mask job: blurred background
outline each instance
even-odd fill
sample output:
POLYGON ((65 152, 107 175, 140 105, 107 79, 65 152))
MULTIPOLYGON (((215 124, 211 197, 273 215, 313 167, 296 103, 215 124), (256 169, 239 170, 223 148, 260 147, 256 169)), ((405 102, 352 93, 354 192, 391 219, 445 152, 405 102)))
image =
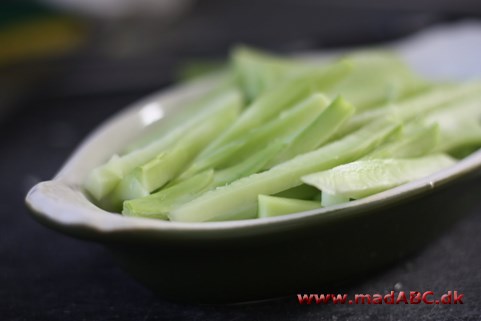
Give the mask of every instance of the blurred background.
POLYGON ((232 44, 245 43, 281 52, 371 44, 396 39, 437 23, 481 16, 481 2, 474 0, 421 0, 417 1, 375 0, 360 1, 352 0, 325 1, 319 0, 50 0, 34 1, 15 0, 0 2, 0 119, 5 120, 7 112, 14 113, 46 99, 73 101, 80 99, 120 95, 141 95, 157 89, 169 83, 182 72, 195 72, 200 62, 225 58, 232 44), (190 68, 181 70, 184 63, 189 63, 190 68))
MULTIPOLYGON (((59 235, 40 226, 29 217, 23 203, 25 194, 36 182, 51 178, 79 142, 99 123, 128 104, 179 79, 191 76, 224 59, 232 45, 241 43, 248 44, 282 53, 375 44, 396 40, 433 25, 481 18, 481 1, 477 0, 365 0, 108 0, 45 0, 39 1, 0 1, 0 150, 1 198, 0 218, 0 319, 13 320, 61 320, 73 311, 80 317, 90 320, 106 320, 93 301, 106 302, 115 297, 120 303, 131 290, 137 293, 131 305, 105 304, 114 314, 129 306, 129 316, 141 318, 135 312, 154 308, 170 312, 169 316, 179 316, 176 311, 184 310, 199 314, 199 310, 177 305, 162 305, 118 271, 103 249, 59 235)), ((444 255, 441 247, 419 267, 425 278, 438 268, 430 262, 444 255)), ((211 310, 211 319, 220 316, 211 310)), ((471 311, 469 316, 481 315, 471 311)), ((465 253, 460 258, 471 257, 465 253)))

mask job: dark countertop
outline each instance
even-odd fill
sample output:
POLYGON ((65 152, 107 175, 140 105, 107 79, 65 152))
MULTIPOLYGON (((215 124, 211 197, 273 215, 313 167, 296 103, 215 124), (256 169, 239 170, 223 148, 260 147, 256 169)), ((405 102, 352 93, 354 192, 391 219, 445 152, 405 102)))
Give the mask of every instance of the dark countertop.
MULTIPOLYGON (((286 51, 299 49, 376 42, 398 37, 436 21, 455 18, 467 12, 458 12, 440 17, 438 12, 414 11, 408 6, 396 9, 366 8, 349 29, 332 19, 327 22, 329 33, 323 28, 312 29, 313 14, 293 30, 286 30, 287 42, 241 28, 241 21, 228 20, 242 13, 246 6, 242 1, 230 1, 235 10, 219 1, 206 1, 205 6, 193 12, 193 17, 166 37, 167 41, 160 47, 161 55, 154 58, 118 60, 98 57, 89 50, 65 59, 46 63, 48 76, 40 75, 35 87, 11 103, 9 114, 0 114, 0 200, 0 320, 309 320, 481 320, 481 196, 479 207, 462 219, 441 237, 420 248, 419 252, 378 273, 364 278, 338 291, 350 293, 384 293, 391 290, 443 292, 454 289, 464 294, 464 305, 298 305, 295 296, 266 302, 234 305, 199 305, 169 302, 155 296, 119 269, 108 251, 101 246, 67 237, 42 226, 32 219, 24 205, 24 195, 33 184, 52 177, 78 143, 100 122, 126 105, 171 82, 173 66, 188 57, 216 57, 224 55, 230 43, 244 41, 286 51), (217 30, 215 37, 203 38, 204 48, 199 47, 201 38, 213 29, 217 30), (219 30, 215 26, 229 26, 230 32, 219 30), (338 29, 339 38, 328 37, 338 29), (383 10, 383 17, 379 19, 379 10, 383 10)), ((279 11, 272 16, 273 21, 282 22, 289 8, 279 4, 279 11)), ((292 14, 301 18, 300 8, 309 11, 314 2, 303 0, 292 14)), ((269 1, 252 18, 257 24, 273 4, 269 1)), ((306 267, 299 267, 307 273, 317 273, 306 267)), ((438 11, 450 11, 444 5, 438 11)))

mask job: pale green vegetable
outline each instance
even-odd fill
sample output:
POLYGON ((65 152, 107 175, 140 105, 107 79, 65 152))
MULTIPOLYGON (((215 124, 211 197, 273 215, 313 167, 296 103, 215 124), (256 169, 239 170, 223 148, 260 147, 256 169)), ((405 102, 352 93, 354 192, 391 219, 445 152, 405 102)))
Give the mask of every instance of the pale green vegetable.
POLYGON ((97 205, 107 210, 116 211, 123 205, 123 214, 183 222, 223 221, 282 215, 316 208, 341 204, 382 191, 428 175, 454 163, 454 159, 444 153, 462 158, 481 146, 481 83, 449 84, 427 83, 394 54, 378 51, 362 51, 347 55, 342 60, 283 58, 245 47, 239 47, 232 51, 230 63, 211 80, 209 92, 147 129, 145 138, 140 139, 126 154, 115 155, 105 164, 91 171, 84 186, 97 205))
MULTIPOLYGON (((242 108, 245 102, 244 98, 241 92, 237 87, 235 79, 230 72, 224 71, 205 76, 194 82, 214 81, 212 88, 198 98, 194 99, 186 97, 187 102, 183 104, 182 109, 178 110, 168 115, 168 118, 153 122, 144 129, 142 135, 129 144, 122 150, 121 155, 130 153, 134 151, 142 148, 156 141, 161 140, 172 131, 176 131, 178 127, 183 127, 189 123, 201 117, 213 109, 218 108, 218 101, 221 101, 225 96, 235 91, 242 99, 242 108)), ((160 106, 164 105, 159 100, 160 106)))
POLYGON ((412 71, 399 57, 392 53, 379 51, 366 51, 348 55, 345 58, 352 62, 353 66, 352 72, 346 77, 337 83, 326 92, 332 97, 341 95, 346 99, 354 103, 359 112, 375 107, 381 104, 392 102, 425 88, 427 83, 416 75, 412 71))
POLYGON ((232 126, 214 141, 203 153, 208 154, 221 146, 233 141, 250 130, 264 123, 268 120, 275 116, 282 110, 304 99, 309 95, 331 85, 341 79, 349 72, 351 65, 346 62, 340 62, 324 68, 313 69, 299 73, 284 79, 261 95, 251 104, 244 111, 233 126, 232 126))
POLYGON ((145 196, 145 194, 137 194, 138 189, 136 188, 129 191, 130 186, 136 186, 138 182, 148 194, 153 191, 158 189, 177 176, 205 146, 235 120, 239 112, 239 108, 226 108, 216 113, 215 117, 210 117, 196 127, 185 133, 172 148, 163 152, 158 156, 145 164, 138 167, 125 177, 119 185, 118 190, 122 191, 121 201, 145 196))
POLYGON ((440 132, 439 125, 436 123, 427 126, 422 122, 416 121, 404 126, 404 133, 401 133, 401 137, 395 137, 391 140, 385 142, 373 151, 365 156, 364 159, 389 158, 410 158, 423 156, 428 154, 438 146, 440 139, 440 132))
POLYGON ((124 202, 122 214, 129 216, 138 216, 156 218, 167 220, 167 215, 175 206, 183 202, 189 201, 197 196, 201 193, 209 189, 213 181, 214 175, 214 170, 208 170, 191 177, 189 180, 180 182, 173 186, 152 194, 146 197, 130 200, 124 202))
POLYGON ((297 155, 314 150, 330 139, 347 119, 354 113, 355 109, 352 105, 340 97, 338 97, 308 126, 300 133, 289 142, 289 146, 272 161, 269 163, 269 167, 279 164, 292 158, 297 155))
POLYGON ((268 89, 278 83, 282 79, 289 75, 301 70, 305 70, 309 67, 304 63, 299 62, 284 58, 275 56, 255 49, 243 46, 239 46, 234 49, 231 54, 231 59, 234 71, 245 94, 249 100, 253 100, 268 89))
POLYGON ((104 197, 101 202, 107 209, 116 211, 121 208, 123 201, 143 197, 163 186, 169 181, 173 179, 189 164, 191 160, 208 142, 233 121, 240 110, 234 104, 232 107, 220 110, 215 114, 221 117, 209 117, 202 123, 186 132, 178 141, 178 145, 166 150, 153 159, 140 166, 135 168, 128 174, 123 177, 111 193, 104 197))
POLYGON ((239 219, 240 213, 245 214, 244 218, 255 216, 257 205, 257 195, 262 194, 271 195, 302 184, 299 177, 318 171, 327 169, 357 159, 370 151, 387 138, 399 125, 397 122, 382 121, 373 123, 342 139, 308 153, 299 156, 291 160, 281 164, 267 171, 249 176, 236 181, 228 185, 206 193, 196 199, 181 206, 169 214, 169 218, 174 221, 199 222, 216 220, 239 219))
POLYGON ((223 146, 212 153, 207 155, 203 154, 196 158, 190 168, 181 176, 184 178, 208 168, 222 168, 239 162, 252 156, 263 149, 270 142, 274 140, 281 141, 289 141, 307 126, 314 121, 316 117, 328 106, 329 102, 325 96, 320 94, 313 94, 292 107, 280 113, 280 115, 258 128, 248 133, 236 140, 223 146))
POLYGON ((437 86, 427 91, 400 101, 395 103, 389 103, 384 106, 355 115, 349 121, 339 132, 337 136, 342 136, 376 119, 380 119, 394 115, 403 121, 411 120, 415 117, 419 117, 433 110, 447 105, 452 103, 456 104, 460 99, 464 99, 468 97, 476 97, 481 100, 481 83, 469 83, 461 85, 449 85, 437 86))
POLYGON ((288 198, 284 198, 272 196, 264 195, 258 195, 258 218, 264 218, 284 215, 316 209, 321 207, 321 203, 319 202, 288 198))
POLYGON ((226 109, 239 110, 242 106, 242 98, 237 90, 232 90, 224 93, 213 100, 207 110, 186 122, 181 126, 168 133, 160 139, 144 147, 122 156, 113 158, 105 164, 98 167, 91 171, 86 180, 84 187, 96 200, 100 200, 111 192, 124 177, 137 167, 146 163, 176 143, 186 132, 195 128, 210 118, 216 113, 226 109))
POLYGON ((286 110, 279 115, 277 120, 268 123, 260 127, 256 130, 251 131, 247 136, 244 146, 232 154, 229 160, 231 164, 235 163, 239 160, 246 158, 260 151, 271 141, 276 140, 285 142, 287 144, 291 145, 292 140, 305 130, 306 127, 310 127, 319 115, 323 114, 330 103, 328 98, 321 94, 313 94, 290 109, 286 110))
POLYGON ((440 129, 440 138, 439 142, 434 151, 441 152, 449 152, 463 148, 470 147, 479 148, 481 145, 481 94, 474 97, 468 97, 465 99, 461 99, 455 103, 450 104, 436 110, 426 115, 423 119, 426 123, 438 124, 440 129))
MULTIPOLYGON (((349 101, 353 101, 360 110, 371 108, 382 103, 393 101, 424 89, 428 84, 413 72, 398 56, 390 52, 374 51, 364 51, 346 55, 345 60, 352 62, 353 67, 350 73, 338 82, 324 90, 333 99, 340 94, 349 101), (370 79, 366 82, 366 74, 370 79)), ((277 56, 251 48, 243 46, 234 49, 231 56, 234 69, 241 85, 248 99, 253 99, 277 84, 283 79, 297 72, 324 66, 327 62, 313 59, 308 61, 294 58, 286 58, 277 56)))
MULTIPOLYGON (((216 168, 225 163, 226 159, 229 159, 233 153, 237 151, 245 145, 245 140, 239 138, 239 140, 229 143, 216 150, 212 153, 208 155, 202 155, 194 159, 193 163, 189 166, 187 170, 182 173, 178 178, 178 180, 186 179, 204 170, 211 168, 216 168)), ((176 183, 176 181, 173 182, 176 183)))
POLYGON ((214 179, 214 187, 225 185, 243 177, 256 173, 262 170, 271 159, 275 157, 278 153, 286 147, 285 143, 281 141, 274 141, 268 145, 263 149, 252 155, 248 158, 232 166, 216 171, 214 179))
POLYGON ((234 166, 214 172, 212 169, 179 181, 172 185, 158 192, 151 195, 124 202, 124 207, 123 214, 127 213, 130 215, 152 217, 154 214, 158 218, 166 216, 171 211, 178 205, 191 200, 203 193, 213 189, 219 186, 225 185, 240 178, 257 172, 262 169, 269 160, 274 157, 279 150, 285 146, 280 142, 273 142, 262 151, 245 160, 234 166), (159 203, 163 204, 161 207, 159 203))
POLYGON ((324 191, 323 190, 321 197, 321 202, 323 207, 325 207, 337 205, 349 202, 351 198, 341 195, 336 195, 330 194, 324 191))
POLYGON ((331 169, 308 175, 302 177, 302 181, 307 184, 314 186, 323 192, 333 195, 356 199, 368 196, 403 184, 429 175, 454 164, 455 160, 447 155, 441 154, 436 154, 418 158, 406 159, 383 159, 361 160, 341 165, 331 169))

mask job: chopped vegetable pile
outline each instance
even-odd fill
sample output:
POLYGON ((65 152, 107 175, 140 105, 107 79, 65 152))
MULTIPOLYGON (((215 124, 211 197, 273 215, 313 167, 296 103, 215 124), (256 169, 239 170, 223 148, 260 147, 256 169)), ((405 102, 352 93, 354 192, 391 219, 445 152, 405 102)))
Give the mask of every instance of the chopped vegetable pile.
POLYGON ((320 61, 278 57, 246 47, 233 49, 229 65, 222 73, 222 83, 196 102, 199 106, 184 121, 154 137, 148 137, 90 172, 84 187, 95 203, 107 210, 120 212, 124 215, 185 222, 199 222, 250 219, 284 215, 344 203, 380 192, 429 175, 451 165, 481 147, 481 83, 436 83, 424 80, 392 53, 377 51, 354 52, 336 61, 320 61))

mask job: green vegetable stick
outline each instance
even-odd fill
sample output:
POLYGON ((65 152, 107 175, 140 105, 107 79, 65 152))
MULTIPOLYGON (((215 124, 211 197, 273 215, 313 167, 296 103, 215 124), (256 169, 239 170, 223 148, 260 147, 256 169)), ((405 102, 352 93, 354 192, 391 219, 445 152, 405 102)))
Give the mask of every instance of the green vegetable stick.
POLYGON ((353 65, 352 72, 333 87, 326 92, 332 97, 341 95, 354 104, 359 112, 365 110, 372 108, 381 104, 394 101, 422 88, 426 87, 425 82, 412 72, 410 68, 396 55, 390 52, 376 51, 365 51, 345 56, 353 65))
POLYGON ((228 185, 206 193, 198 198, 179 207, 169 214, 169 218, 174 221, 197 222, 211 221, 220 219, 224 220, 228 219, 239 218, 239 213, 245 214, 244 218, 252 217, 257 207, 257 195, 262 194, 271 195, 302 184, 300 177, 314 172, 331 168, 340 164, 354 160, 362 156, 374 148, 400 126, 400 124, 384 120, 380 122, 375 122, 340 140, 308 153, 304 154, 270 169, 270 170, 243 178, 228 185))
POLYGON ((244 46, 239 46, 234 49, 231 54, 231 58, 232 64, 241 86, 248 99, 252 100, 271 87, 279 82, 290 74, 301 71, 313 66, 290 59, 278 57, 255 49, 244 46))
POLYGON ((316 209, 321 207, 321 203, 319 202, 288 198, 284 198, 265 195, 258 195, 258 217, 263 218, 279 216, 316 209))
POLYGON ((183 137, 178 140, 177 145, 171 149, 164 152, 159 156, 135 169, 123 179, 117 187, 118 197, 121 201, 143 197, 145 193, 138 194, 138 185, 142 186, 145 191, 151 192, 161 187, 174 178, 186 167, 193 157, 215 137, 221 133, 228 126, 233 123, 238 114, 239 108, 226 108, 214 114, 196 127, 187 132, 183 137))
POLYGON ((84 185, 85 189, 97 200, 101 199, 111 192, 115 188, 119 181, 137 167, 146 163, 174 144, 179 139, 189 130, 196 127, 214 114, 224 109, 240 109, 242 105, 242 98, 240 94, 237 90, 229 90, 212 101, 208 109, 190 120, 183 125, 170 132, 160 139, 140 149, 119 157, 113 158, 108 162, 92 170, 88 176, 84 185))
POLYGON ((123 204, 123 209, 122 213, 127 216, 132 216, 147 217, 167 220, 167 215, 177 204, 184 202, 189 201, 210 188, 213 181, 214 174, 214 170, 207 170, 196 175, 171 187, 164 189, 145 197, 126 201, 123 204))
POLYGON ((135 140, 126 147, 122 154, 127 154, 144 147, 160 139, 172 132, 192 121, 193 121, 209 112, 211 109, 215 109, 218 101, 230 93, 235 92, 242 97, 241 91, 237 88, 235 79, 230 72, 219 72, 212 75, 203 77, 195 82, 216 80, 216 83, 212 88, 205 93, 188 102, 171 115, 164 121, 155 122, 148 126, 142 136, 135 140))
POLYGON ((438 124, 440 129, 440 138, 439 143, 435 149, 438 152, 451 152, 460 148, 473 147, 481 147, 481 95, 473 97, 469 97, 457 101, 435 110, 425 115, 422 120, 427 123, 434 124, 438 124))
POLYGON ((297 155, 313 150, 320 146, 333 136, 340 127, 354 112, 355 108, 349 103, 339 96, 304 130, 291 141, 286 149, 271 162, 269 163, 268 168, 292 158, 297 155))
MULTIPOLYGON (((291 146, 294 139, 305 131, 306 127, 311 128, 314 121, 315 123, 320 115, 325 113, 326 109, 331 103, 326 96, 317 93, 310 96, 293 107, 281 113, 278 118, 259 128, 246 135, 244 139, 245 143, 242 148, 231 154, 227 160, 229 164, 235 164, 240 160, 245 159, 264 149, 267 144, 273 140, 284 141, 288 149, 291 146)), ((323 136, 330 135, 328 134, 318 136, 318 140, 322 140, 323 136)), ((326 126, 325 131, 329 133, 331 128, 326 126)), ((337 119, 331 119, 335 124, 337 119)), ((336 127, 334 124, 329 127, 336 127)), ((314 146, 311 150, 319 146, 314 146)))
POLYGON ((232 142, 225 145, 218 149, 210 155, 199 156, 189 168, 181 175, 180 179, 187 178, 192 175, 208 168, 225 168, 236 164, 253 156, 264 149, 271 141, 287 141, 312 122, 314 118, 322 112, 329 103, 326 97, 321 94, 314 94, 292 107, 284 111, 276 118, 259 128, 232 142))
MULTIPOLYGON (((332 99, 340 94, 350 101, 353 101, 360 110, 367 109, 382 103, 395 100, 420 90, 426 87, 426 83, 413 73, 409 67, 396 55, 390 52, 374 51, 366 51, 348 55, 346 59, 352 62, 353 67, 349 75, 330 88, 326 92, 332 99), (370 81, 365 81, 368 74, 370 81)), ((242 87, 248 98, 252 99, 281 81, 284 78, 295 72, 312 68, 318 68, 326 62, 315 60, 304 60, 280 57, 247 47, 238 47, 233 52, 232 57, 233 65, 242 87)))
POLYGON ((334 168, 302 177, 302 182, 316 187, 322 191, 332 195, 341 196, 356 199, 371 195, 429 175, 455 163, 455 160, 448 156, 443 154, 427 155, 421 158, 403 159, 383 159, 361 160, 346 164, 341 165, 334 168))
POLYGON ((390 103, 384 106, 358 114, 352 117, 346 125, 339 131, 337 136, 342 136, 376 119, 380 119, 392 115, 397 115, 401 120, 405 121, 421 115, 435 109, 456 101, 465 97, 473 96, 480 97, 481 91, 481 83, 469 83, 461 85, 437 86, 432 89, 422 93, 395 103, 390 103))
POLYGON ((243 177, 256 173, 263 169, 266 164, 277 154, 286 147, 285 143, 281 141, 274 141, 262 150, 237 164, 227 168, 220 170, 216 171, 214 177, 214 183, 215 187, 225 185, 243 177))
POLYGON ((221 146, 226 144, 238 138, 250 130, 264 123, 269 119, 276 116, 280 111, 296 103, 305 98, 312 93, 328 87, 346 75, 349 71, 351 66, 348 62, 344 61, 322 68, 315 68, 295 75, 284 80, 267 91, 246 108, 234 125, 215 140, 202 154, 208 154, 221 146))
POLYGON ((142 216, 165 219, 167 214, 177 205, 191 200, 203 193, 216 187, 224 185, 242 177, 258 172, 284 145, 282 142, 274 142, 262 151, 248 159, 232 167, 215 172, 211 169, 178 182, 174 185, 165 188, 154 194, 144 197, 124 202, 124 208, 123 213, 133 216, 142 216))
POLYGON ((390 158, 410 158, 423 156, 429 153, 435 149, 439 143, 440 139, 440 132, 439 125, 436 123, 426 126, 423 122, 415 121, 406 125, 405 128, 408 133, 405 133, 401 138, 391 141, 387 141, 382 144, 372 152, 363 157, 363 159, 390 158))

